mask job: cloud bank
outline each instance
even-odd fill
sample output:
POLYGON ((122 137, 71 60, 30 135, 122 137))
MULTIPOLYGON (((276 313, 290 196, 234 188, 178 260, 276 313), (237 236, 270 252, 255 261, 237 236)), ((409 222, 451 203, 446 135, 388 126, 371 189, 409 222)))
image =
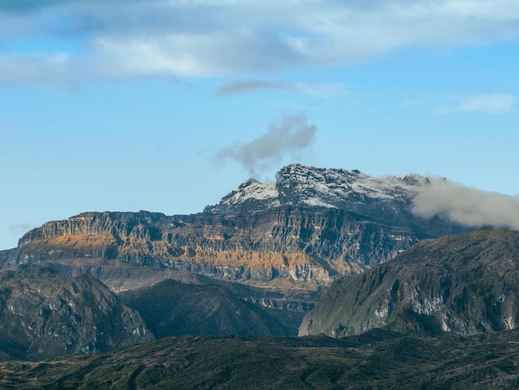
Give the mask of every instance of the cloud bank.
POLYGON ((306 149, 314 142, 317 131, 317 127, 309 123, 306 117, 300 115, 286 117, 278 123, 272 125, 266 133, 249 142, 229 146, 223 149, 218 153, 217 158, 223 161, 230 160, 238 162, 242 167, 248 171, 251 176, 256 176, 261 172, 268 168, 273 164, 282 160, 286 157, 306 149))
POLYGON ((439 179, 433 179, 430 185, 424 187, 415 198, 413 212, 417 215, 426 218, 437 216, 445 216, 455 222, 472 227, 492 226, 497 227, 507 227, 519 231, 519 197, 509 196, 492 192, 487 192, 439 179))
POLYGON ((249 0, 108 0, 15 0, 0 2, 0 41, 6 43, 0 55, 0 68, 12 70, 2 75, 2 82, 50 83, 114 78, 170 77, 175 78, 266 74, 317 65, 348 65, 404 48, 423 47, 448 47, 519 38, 519 3, 515 0, 412 0, 264 0, 260 2, 249 0))

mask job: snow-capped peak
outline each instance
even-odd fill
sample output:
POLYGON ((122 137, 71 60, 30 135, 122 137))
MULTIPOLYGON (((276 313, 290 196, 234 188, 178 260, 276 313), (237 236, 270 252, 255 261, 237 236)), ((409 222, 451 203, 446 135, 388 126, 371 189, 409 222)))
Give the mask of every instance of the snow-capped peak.
POLYGON ((406 202, 414 196, 421 187, 430 183, 430 179, 418 175, 379 177, 372 177, 357 170, 329 169, 310 167, 299 164, 293 164, 283 168, 276 174, 276 183, 263 183, 253 179, 249 180, 241 185, 234 191, 222 199, 219 205, 209 209, 214 212, 226 210, 230 208, 252 206, 252 210, 270 208, 285 205, 334 208, 358 210, 358 205, 372 202, 401 201, 406 202))

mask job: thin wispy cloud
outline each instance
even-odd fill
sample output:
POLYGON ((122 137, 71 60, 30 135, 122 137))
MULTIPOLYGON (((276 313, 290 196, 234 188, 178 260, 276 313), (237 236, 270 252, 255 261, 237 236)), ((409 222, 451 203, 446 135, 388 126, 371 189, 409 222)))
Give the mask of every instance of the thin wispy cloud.
POLYGON ((279 81, 259 80, 246 80, 227 83, 218 88, 215 94, 218 96, 228 96, 254 93, 268 91, 276 91, 298 93, 320 97, 327 97, 341 95, 346 93, 346 89, 341 84, 327 83, 292 83, 279 81))
POLYGON ((317 65, 349 65, 404 48, 423 47, 448 47, 507 39, 516 39, 519 35, 519 3, 515 0, 442 0, 434 1, 374 0, 370 1, 304 0, 279 1, 225 0, 169 0, 124 1, 120 0, 22 0, 0 2, 0 41, 5 42, 38 42, 49 40, 57 43, 35 53, 27 51, 13 44, 8 51, 0 52, 0 63, 3 69, 11 69, 0 81, 9 82, 13 80, 26 83, 75 81, 115 78, 166 77, 181 78, 267 74, 317 65), (63 61, 54 61, 59 56, 63 61))
POLYGON ((245 94, 264 91, 294 91, 294 86, 289 83, 261 80, 249 80, 247 81, 241 81, 228 83, 223 85, 217 89, 216 94, 218 96, 227 96, 245 94))
POLYGON ((309 122, 305 116, 302 115, 286 116, 278 123, 271 125, 267 132, 248 142, 240 143, 228 146, 222 149, 217 155, 217 159, 223 161, 230 160, 239 163, 251 176, 255 177, 271 167, 272 165, 282 161, 285 157, 289 157, 310 147, 314 141, 317 131, 317 127, 309 122))
POLYGON ((446 100, 451 100, 451 103, 437 109, 436 114, 445 115, 456 113, 487 114, 504 114, 512 112, 516 108, 517 98, 515 95, 507 93, 481 93, 459 98, 450 97, 446 100))
POLYGON ((461 102, 458 108, 459 111, 468 112, 478 112, 492 114, 502 114, 510 112, 513 110, 516 103, 516 96, 509 94, 482 94, 480 95, 472 96, 465 99, 461 102))

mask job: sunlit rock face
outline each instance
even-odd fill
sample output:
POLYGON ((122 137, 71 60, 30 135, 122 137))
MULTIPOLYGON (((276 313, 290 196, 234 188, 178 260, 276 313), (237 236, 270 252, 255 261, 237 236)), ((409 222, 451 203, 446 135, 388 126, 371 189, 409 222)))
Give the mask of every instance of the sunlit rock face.
POLYGON ((196 273, 229 280, 273 284, 289 284, 312 288, 321 285, 328 285, 340 275, 362 272, 369 267, 389 261, 422 239, 460 231, 460 227, 441 219, 425 220, 412 215, 412 200, 418 190, 429 183, 429 179, 417 176, 374 178, 355 170, 322 169, 291 164, 279 171, 275 183, 262 183, 256 180, 248 180, 216 205, 207 207, 203 213, 177 216, 146 212, 130 213, 111 212, 99 213, 84 213, 63 221, 50 222, 26 234, 20 241, 18 249, 10 254, 4 263, 17 264, 51 260, 56 261, 75 260, 75 266, 81 266, 80 258, 88 265, 95 259, 120 261, 127 264, 196 273))
POLYGON ((420 242, 415 247, 388 263, 379 266, 361 275, 350 276, 335 282, 305 318, 300 328, 300 335, 312 335, 325 334, 336 337, 363 333, 374 328, 387 328, 401 332, 424 334, 454 333, 464 335, 515 329, 518 323, 519 309, 519 233, 502 229, 487 229, 464 234, 420 242))

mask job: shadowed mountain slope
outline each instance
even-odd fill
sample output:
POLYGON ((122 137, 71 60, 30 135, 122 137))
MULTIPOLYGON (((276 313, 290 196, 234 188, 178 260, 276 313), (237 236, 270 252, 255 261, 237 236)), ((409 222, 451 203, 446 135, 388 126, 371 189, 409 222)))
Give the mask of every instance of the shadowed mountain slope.
POLYGON ((449 236, 434 240, 423 241, 391 262, 377 267, 361 275, 349 276, 337 281, 322 296, 311 313, 307 315, 300 329, 300 335, 325 334, 336 337, 362 333, 371 329, 384 327, 403 332, 415 332, 421 334, 433 334, 448 332, 467 335, 476 333, 516 329, 519 319, 519 232, 502 229, 486 229, 457 236, 449 236))
MULTIPOLYGON (((295 336, 305 312, 294 310, 272 310, 250 302, 246 302, 240 297, 240 293, 232 290, 232 286, 224 284, 187 284, 172 280, 165 280, 151 287, 125 292, 120 295, 123 302, 140 313, 147 325, 156 337, 177 336, 189 335, 194 336, 286 336, 295 336)), ((247 292, 252 297, 252 292, 247 292)))
POLYGON ((57 266, 48 266, 42 267, 33 265, 14 271, 4 271, 0 273, 0 358, 14 358, 21 359, 42 358, 73 353, 87 353, 98 352, 153 339, 152 335, 137 312, 122 304, 117 296, 96 279, 89 275, 84 275, 74 278, 67 277, 57 266))

